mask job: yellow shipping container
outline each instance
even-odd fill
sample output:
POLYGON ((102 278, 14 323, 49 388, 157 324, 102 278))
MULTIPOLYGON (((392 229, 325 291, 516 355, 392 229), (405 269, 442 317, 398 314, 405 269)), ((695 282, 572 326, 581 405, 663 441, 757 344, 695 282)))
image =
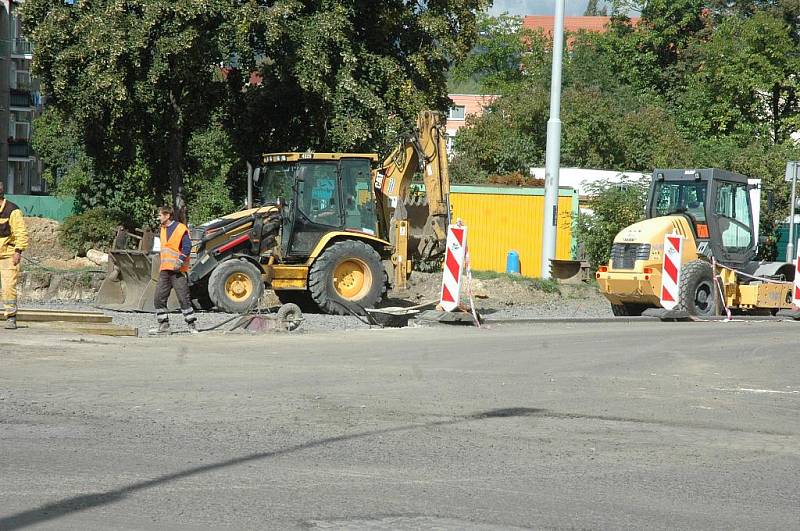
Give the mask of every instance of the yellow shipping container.
MULTIPOLYGON (((506 270, 507 253, 514 249, 519 255, 522 276, 541 277, 541 261, 544 197, 544 190, 540 188, 528 188, 492 186, 452 185, 450 197, 453 213, 453 220, 460 219, 468 226, 468 242, 472 269, 502 272, 506 270)), ((570 188, 561 188, 559 192, 559 213, 556 255, 558 259, 571 259, 574 245, 572 233, 572 216, 578 209, 578 196, 576 191, 570 188)))

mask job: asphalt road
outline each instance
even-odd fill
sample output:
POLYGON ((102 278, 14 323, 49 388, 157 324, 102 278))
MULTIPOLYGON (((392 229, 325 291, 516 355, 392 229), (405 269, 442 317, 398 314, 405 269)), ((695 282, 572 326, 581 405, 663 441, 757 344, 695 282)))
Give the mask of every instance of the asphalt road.
POLYGON ((174 337, 164 340, 67 337, 30 330, 0 333, 0 529, 461 529, 787 529, 800 527, 800 323, 654 323, 558 324, 496 327, 492 330, 450 329, 363 330, 291 335, 174 337))

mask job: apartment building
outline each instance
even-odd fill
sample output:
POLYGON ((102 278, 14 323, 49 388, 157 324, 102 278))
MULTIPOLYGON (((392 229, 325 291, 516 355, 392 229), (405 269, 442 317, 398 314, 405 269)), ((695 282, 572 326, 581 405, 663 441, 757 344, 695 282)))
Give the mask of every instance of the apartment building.
POLYGON ((43 195, 47 193, 47 186, 41 176, 41 166, 31 147, 32 121, 41 111, 41 93, 38 82, 31 75, 33 49, 30 41, 25 38, 17 11, 22 6, 23 0, 0 0, 0 42, 3 43, 0 63, 0 128, 6 128, 0 132, 0 177, 6 184, 7 193, 21 195, 43 195))

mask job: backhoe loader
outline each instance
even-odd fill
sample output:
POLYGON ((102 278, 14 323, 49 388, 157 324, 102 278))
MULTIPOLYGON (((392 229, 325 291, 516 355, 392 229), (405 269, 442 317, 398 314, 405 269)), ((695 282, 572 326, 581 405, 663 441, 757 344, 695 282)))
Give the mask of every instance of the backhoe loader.
POLYGON ((794 278, 794 267, 792 263, 756 261, 757 239, 750 191, 754 185, 748 183, 747 177, 719 169, 655 169, 650 187, 647 205, 647 219, 623 229, 614 239, 609 264, 600 267, 596 275, 601 293, 609 300, 614 314, 620 316, 640 315, 644 310, 660 306, 663 252, 665 235, 675 233, 685 237, 682 253, 682 265, 680 274, 678 308, 694 316, 705 317, 717 314, 725 307, 738 311, 765 314, 791 308, 791 283, 794 278), (721 281, 715 283, 714 262, 721 281))
MULTIPOLYGON (((413 132, 381 163, 375 153, 275 153, 264 155, 263 166, 253 173, 261 196, 261 206, 236 212, 191 228, 192 250, 189 281, 194 304, 201 309, 214 307, 227 312, 247 312, 256 306, 267 285, 283 303, 292 302, 307 311, 317 309, 328 314, 364 313, 385 298, 391 277, 395 288, 403 289, 415 262, 439 260, 444 252, 449 211, 449 181, 443 120, 440 114, 426 110, 419 115, 413 132), (422 173, 427 202, 425 219, 409 219, 407 204, 418 208, 420 199, 409 195, 413 175, 422 173)), ((137 249, 130 250, 120 241, 110 253, 109 272, 95 302, 102 307, 138 311, 153 311, 153 293, 158 274, 158 254, 152 249, 152 237, 143 237, 137 249)))

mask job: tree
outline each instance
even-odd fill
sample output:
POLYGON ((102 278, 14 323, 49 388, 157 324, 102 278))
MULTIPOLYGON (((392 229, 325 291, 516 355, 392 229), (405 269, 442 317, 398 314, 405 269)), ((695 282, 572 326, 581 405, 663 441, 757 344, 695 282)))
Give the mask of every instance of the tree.
MULTIPOLYGON (((561 158, 563 166, 632 171, 650 171, 657 166, 680 166, 689 162, 690 148, 678 132, 673 119, 663 108, 640 102, 633 96, 602 92, 596 88, 577 86, 565 89, 563 96, 561 158)), ((545 87, 533 85, 495 101, 482 116, 468 119, 466 127, 461 129, 455 138, 452 177, 455 182, 483 182, 492 174, 528 173, 530 167, 543 165, 547 121, 549 117, 549 92, 545 87)))
POLYGON ((521 18, 504 14, 497 17, 482 15, 478 21, 478 38, 474 49, 460 62, 455 65, 451 74, 454 81, 461 82, 472 80, 477 82, 482 93, 493 94, 507 94, 515 90, 526 80, 537 79, 549 79, 549 69, 552 52, 550 39, 541 32, 528 29, 523 26, 521 18))
POLYGON ((443 0, 428 2, 349 0, 306 1, 285 0, 265 9, 252 10, 242 17, 254 31, 249 32, 248 52, 241 54, 239 68, 243 71, 258 70, 263 83, 233 97, 232 115, 239 119, 251 109, 256 109, 260 125, 253 136, 232 134, 238 150, 255 143, 267 150, 389 150, 423 107, 443 111, 451 105, 447 93, 447 73, 451 64, 460 60, 472 49, 477 35, 477 13, 489 3, 485 0, 443 0))
POLYGON ((759 12, 748 18, 730 17, 720 24, 707 42, 695 45, 693 73, 689 76, 685 92, 677 100, 682 125, 686 132, 698 138, 718 137, 732 135, 742 139, 744 144, 750 143, 754 137, 765 137, 776 143, 784 142, 797 127, 800 104, 796 74, 800 68, 800 54, 791 34, 791 28, 782 18, 776 18, 765 12, 759 12))
POLYGON ((128 184, 119 180, 134 177, 151 184, 153 198, 170 192, 177 207, 185 210, 187 198, 198 195, 186 188, 185 169, 195 167, 190 141, 217 122, 223 127, 238 162, 216 161, 217 167, 243 167, 242 161, 258 162, 265 151, 306 150, 387 150, 421 108, 448 109, 446 74, 451 63, 465 57, 476 37, 476 13, 486 7, 488 0, 440 0, 418 4, 397 0, 377 3, 366 0, 277 0, 270 2, 227 0, 139 0, 63 3, 50 0, 32 0, 23 6, 23 22, 37 49, 34 68, 43 83, 48 102, 76 125, 97 179, 115 176, 119 190, 128 184), (148 177, 139 171, 142 161, 148 177))
POLYGON ((598 0, 589 0, 587 7, 584 13, 584 16, 607 16, 608 12, 606 5, 601 9, 598 5, 598 0))
POLYGON ((122 3, 110 1, 68 3, 34 0, 24 5, 23 21, 37 48, 35 72, 43 82, 50 103, 76 123, 82 131, 87 151, 100 173, 122 173, 133 165, 137 156, 141 157, 159 190, 170 189, 175 205, 184 220, 186 213, 184 174, 186 145, 193 132, 206 127, 210 115, 222 100, 224 88, 213 67, 229 57, 231 48, 226 40, 231 31, 230 23, 233 3, 225 0, 214 0, 198 3, 191 0, 161 1, 132 0, 122 3))

